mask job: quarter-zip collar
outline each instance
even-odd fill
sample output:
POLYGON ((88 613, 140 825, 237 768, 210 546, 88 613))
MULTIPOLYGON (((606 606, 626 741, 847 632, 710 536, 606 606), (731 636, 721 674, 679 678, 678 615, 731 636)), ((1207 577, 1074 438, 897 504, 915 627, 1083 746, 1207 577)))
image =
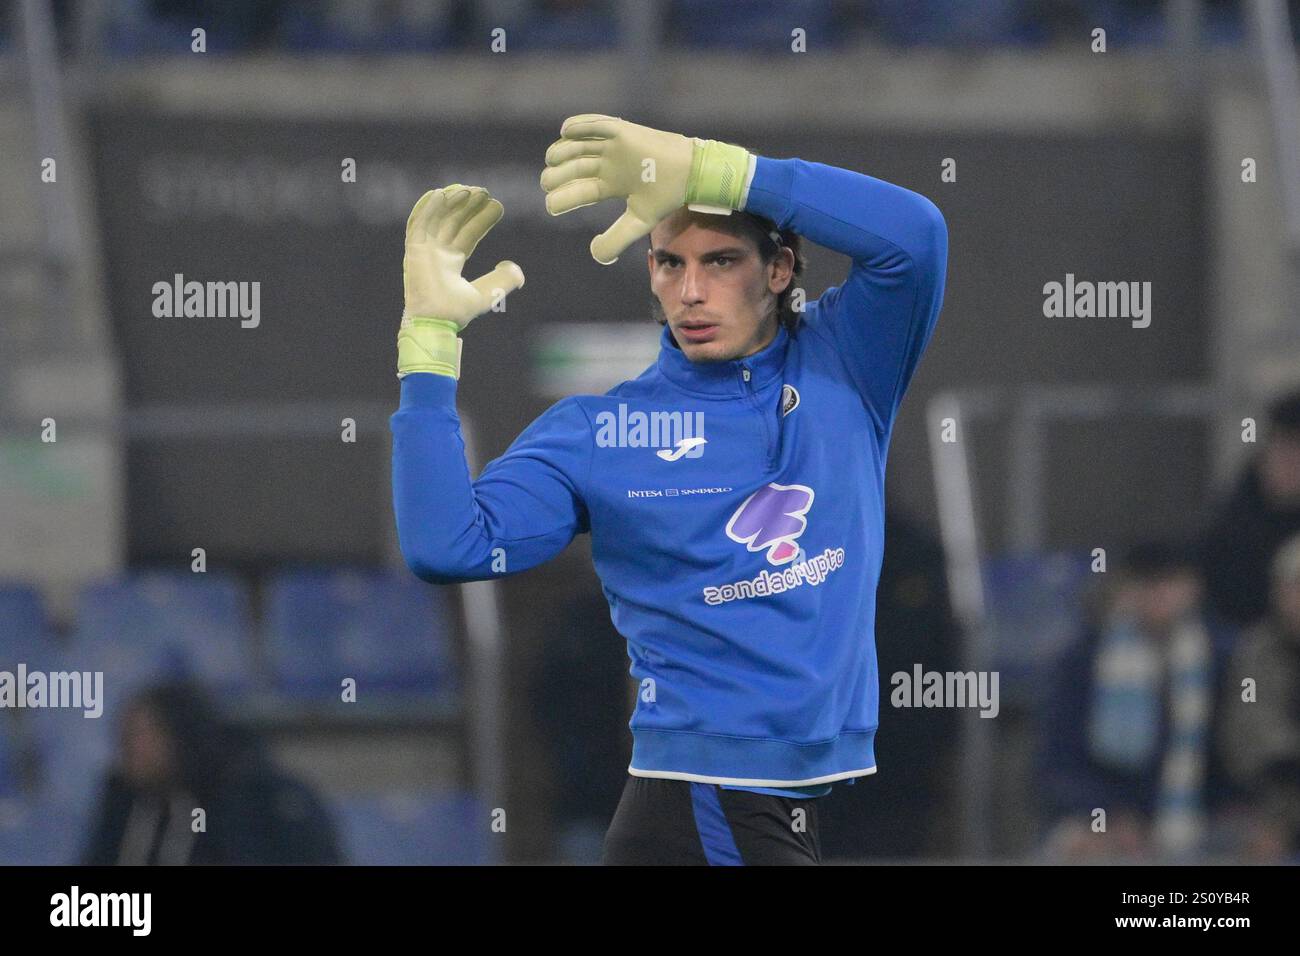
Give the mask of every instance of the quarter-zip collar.
POLYGON ((784 326, 778 324, 776 335, 770 344, 758 352, 745 358, 718 362, 692 362, 677 345, 667 324, 661 330, 661 347, 657 362, 661 374, 674 384, 688 391, 728 397, 745 395, 747 390, 756 392, 773 380, 781 380, 784 368, 789 336, 784 326), (744 376, 747 370, 750 374, 747 382, 744 376))

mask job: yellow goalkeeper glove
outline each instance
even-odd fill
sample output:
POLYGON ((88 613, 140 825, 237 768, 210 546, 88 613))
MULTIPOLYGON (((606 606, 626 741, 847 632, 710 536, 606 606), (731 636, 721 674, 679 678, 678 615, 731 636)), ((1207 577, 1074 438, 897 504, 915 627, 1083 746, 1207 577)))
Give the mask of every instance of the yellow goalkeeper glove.
POLYGON ((591 241, 591 253, 600 264, 612 264, 631 243, 648 234, 658 222, 685 204, 696 211, 725 215, 739 208, 755 157, 742 147, 657 130, 603 114, 583 114, 570 117, 562 125, 561 138, 548 148, 541 180, 548 212, 557 215, 610 198, 626 198, 627 209, 611 227, 591 241))
POLYGON ((404 263, 405 306, 398 338, 398 378, 417 371, 459 378, 462 343, 459 334, 475 317, 488 311, 508 293, 524 285, 524 276, 518 265, 508 260, 499 262, 493 270, 471 282, 462 277, 463 266, 480 241, 503 216, 503 206, 483 188, 456 184, 424 193, 416 203, 407 221, 404 263))

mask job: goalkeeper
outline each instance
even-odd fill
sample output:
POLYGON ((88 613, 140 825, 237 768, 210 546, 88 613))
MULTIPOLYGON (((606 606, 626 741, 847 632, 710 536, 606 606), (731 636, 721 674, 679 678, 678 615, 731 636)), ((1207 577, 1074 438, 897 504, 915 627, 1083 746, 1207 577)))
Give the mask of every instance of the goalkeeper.
POLYGON ((594 563, 638 685, 630 775, 604 843, 605 863, 819 864, 817 802, 834 783, 873 773, 880 690, 874 639, 875 595, 883 549, 885 460, 899 404, 935 327, 944 288, 948 233, 938 208, 916 193, 860 173, 806 160, 760 157, 738 146, 658 131, 607 115, 569 117, 546 155, 541 184, 553 216, 610 198, 627 202, 621 217, 590 244, 593 258, 607 265, 646 235, 649 282, 662 328, 657 362, 604 395, 570 396, 551 406, 473 481, 466 463, 455 402, 465 326, 525 281, 519 266, 506 260, 472 283, 461 275, 465 261, 504 210, 482 187, 449 186, 421 196, 407 223, 404 316, 398 338, 399 410, 392 416, 394 504, 402 553, 413 572, 429 582, 454 583, 521 573, 557 555, 577 534, 591 533, 594 563), (800 309, 790 307, 802 237, 850 257, 846 279, 800 309), (639 413, 670 413, 664 421, 701 423, 657 450, 637 441, 611 442, 609 425, 639 413))

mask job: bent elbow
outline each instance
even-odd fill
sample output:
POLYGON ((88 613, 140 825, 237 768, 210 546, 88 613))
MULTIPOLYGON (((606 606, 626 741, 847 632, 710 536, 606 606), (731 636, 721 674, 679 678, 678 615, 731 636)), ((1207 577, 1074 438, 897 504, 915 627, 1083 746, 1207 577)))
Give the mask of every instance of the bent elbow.
POLYGON ((408 569, 421 580, 431 584, 444 585, 462 583, 474 578, 463 568, 457 567, 454 561, 448 560, 449 552, 439 549, 431 549, 403 544, 401 548, 402 555, 408 569))
POLYGON ((941 211, 930 199, 919 195, 920 224, 917 232, 918 248, 916 263, 918 269, 922 275, 939 277, 946 269, 948 249, 948 231, 946 221, 941 211))
POLYGON ((923 234, 933 247, 946 250, 948 238, 948 232, 946 220, 941 211, 935 203, 926 197, 921 196, 921 209, 924 225, 923 234))

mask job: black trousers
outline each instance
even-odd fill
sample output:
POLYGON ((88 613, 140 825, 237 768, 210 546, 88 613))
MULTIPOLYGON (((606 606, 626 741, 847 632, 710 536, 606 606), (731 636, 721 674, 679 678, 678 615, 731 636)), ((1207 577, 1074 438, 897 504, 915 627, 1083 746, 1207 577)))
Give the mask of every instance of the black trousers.
POLYGON ((820 865, 821 855, 817 802, 825 798, 797 798, 726 789, 717 785, 678 780, 629 776, 604 842, 602 863, 606 865, 820 865))

